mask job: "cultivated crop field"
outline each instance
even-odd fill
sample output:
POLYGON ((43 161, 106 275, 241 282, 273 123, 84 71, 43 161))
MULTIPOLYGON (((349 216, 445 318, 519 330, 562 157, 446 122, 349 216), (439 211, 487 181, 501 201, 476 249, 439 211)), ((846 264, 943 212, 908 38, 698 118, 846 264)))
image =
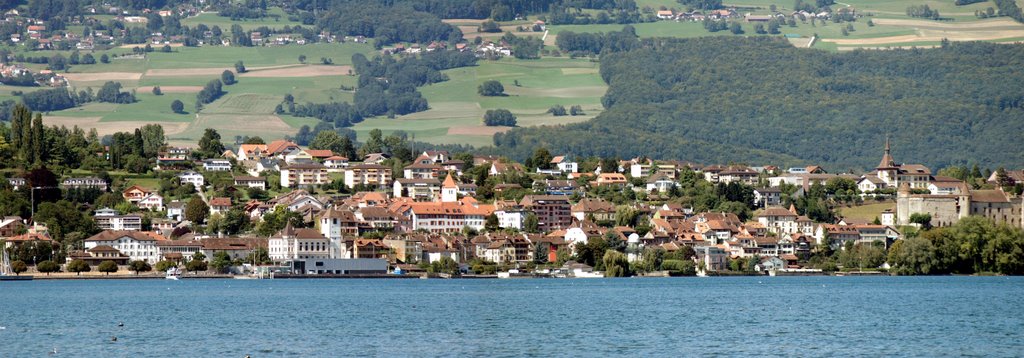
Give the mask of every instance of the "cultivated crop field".
POLYGON ((584 121, 596 115, 602 110, 600 99, 606 88, 598 73, 598 63, 586 59, 544 58, 539 60, 504 59, 497 61, 480 61, 478 66, 448 70, 449 81, 427 86, 420 89, 431 106, 429 110, 392 119, 382 118, 371 118, 353 127, 363 138, 363 134, 377 127, 386 133, 396 130, 402 130, 415 135, 417 140, 439 143, 457 143, 488 146, 494 133, 509 129, 505 127, 487 127, 482 124, 483 114, 489 109, 505 108, 516 114, 519 126, 555 125, 584 121), (477 87, 486 80, 498 80, 504 86, 507 96, 484 97, 477 94, 477 87), (546 112, 553 105, 562 105, 568 108, 573 105, 580 105, 587 115, 554 117, 546 112))
MULTIPOLYGON (((74 65, 66 76, 75 91, 91 88, 96 92, 107 80, 121 83, 125 91, 135 90, 137 101, 129 104, 88 103, 80 107, 48 113, 43 122, 48 124, 96 128, 101 135, 126 130, 149 123, 163 124, 172 144, 194 144, 205 128, 216 128, 221 134, 260 135, 275 138, 294 134, 300 126, 317 124, 313 118, 290 118, 286 121, 272 113, 286 93, 292 93, 298 102, 352 101, 352 92, 340 90, 342 85, 354 86, 357 78, 351 75, 350 58, 355 53, 372 54, 373 50, 368 44, 321 44, 247 48, 210 46, 196 48, 176 47, 169 53, 154 51, 144 57, 113 57, 110 64, 74 65), (196 113, 195 108, 196 95, 208 81, 219 78, 224 70, 235 71, 234 64, 241 59, 249 72, 236 74, 237 84, 224 87, 225 95, 196 113), (175 99, 185 103, 185 114, 173 113, 169 107, 175 99), (319 64, 321 58, 331 58, 332 65, 319 64), (155 95, 151 92, 157 85, 164 95, 155 95), (297 61, 300 54, 308 58, 305 64, 297 61)), ((0 99, 14 99, 10 91, 19 90, 26 92, 41 89, 0 86, 0 99)), ((94 56, 130 53, 130 49, 117 48, 104 52, 95 52, 94 56)), ((51 55, 57 51, 36 51, 32 56, 51 55)))
MULTIPOLYGON (((976 41, 1009 42, 1019 41, 1024 35, 1024 25, 1005 17, 985 19, 975 17, 975 11, 982 11, 995 6, 992 0, 968 5, 956 6, 952 0, 921 0, 901 1, 879 0, 849 0, 836 2, 832 9, 849 7, 864 15, 854 23, 810 22, 797 22, 795 27, 783 26, 780 30, 781 34, 802 36, 803 40, 792 41, 806 44, 811 37, 818 35, 813 47, 831 51, 847 51, 861 48, 868 49, 923 47, 937 46, 943 38, 953 41, 976 41), (906 7, 927 5, 951 21, 934 21, 906 16, 906 7), (874 27, 867 24, 869 19, 873 22, 874 27), (852 30, 847 29, 847 24, 852 25, 852 30)), ((708 32, 700 22, 659 21, 652 23, 632 24, 640 37, 674 37, 737 36, 728 31, 708 32)), ((737 6, 740 13, 769 14, 772 4, 782 13, 792 13, 793 2, 780 0, 738 0, 724 2, 725 6, 737 6)), ((605 25, 571 25, 549 26, 551 34, 547 42, 553 44, 559 32, 565 31, 582 32, 603 32, 620 30, 624 25, 609 24, 605 25)), ((678 11, 686 11, 683 6, 672 0, 642 0, 637 2, 638 6, 658 9, 663 6, 678 11)), ((744 32, 743 36, 769 36, 755 34, 754 24, 739 19, 744 32)))

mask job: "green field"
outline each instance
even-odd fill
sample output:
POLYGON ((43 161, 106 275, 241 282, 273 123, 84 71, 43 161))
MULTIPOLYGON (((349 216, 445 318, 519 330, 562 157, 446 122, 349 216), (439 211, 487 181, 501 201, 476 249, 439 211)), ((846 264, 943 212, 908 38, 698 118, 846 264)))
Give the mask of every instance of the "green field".
MULTIPOLYGON (((158 50, 136 58, 112 58, 111 63, 71 66, 72 86, 76 91, 91 87, 95 92, 106 80, 120 81, 126 90, 137 89, 137 103, 125 104, 90 103, 80 107, 47 114, 51 124, 96 127, 103 133, 134 128, 150 122, 163 124, 173 144, 193 144, 206 127, 216 128, 224 135, 257 135, 273 138, 294 134, 301 125, 316 125, 317 119, 272 114, 285 93, 291 93, 298 102, 352 101, 353 93, 340 88, 355 86, 358 79, 345 71, 353 53, 375 54, 371 44, 320 44, 253 47, 174 47, 169 54, 158 50), (196 113, 195 91, 240 59, 253 72, 237 76, 240 83, 225 87, 226 95, 196 113), (298 55, 305 55, 308 63, 319 64, 321 58, 331 58, 338 71, 297 75, 298 55), (185 105, 185 114, 171 113, 170 103, 180 99, 185 105), (151 94, 151 86, 167 88, 161 97, 151 94), (272 75, 256 75, 260 71, 279 71, 272 75)), ((506 108, 516 114, 520 126, 551 125, 585 121, 601 112, 600 99, 606 88, 598 73, 598 63, 585 59, 548 57, 538 60, 518 60, 480 61, 478 66, 445 71, 451 80, 420 88, 431 109, 392 119, 381 117, 368 119, 352 128, 361 134, 378 127, 386 132, 401 130, 415 134, 418 141, 488 145, 496 128, 482 127, 481 118, 487 109, 506 108), (476 92, 477 85, 491 79, 502 81, 508 97, 480 97, 476 92), (556 117, 544 113, 555 104, 566 106, 581 105, 587 115, 556 117)), ((1008 22, 1006 18, 977 20, 972 13, 995 5, 990 1, 964 6, 954 6, 952 0, 849 0, 838 2, 833 8, 850 6, 871 17, 859 18, 847 35, 841 34, 848 24, 797 22, 796 27, 781 26, 780 34, 799 35, 804 39, 818 35, 813 48, 831 51, 937 45, 941 38, 1000 42, 1024 40, 1024 25, 1008 22), (913 19, 905 15, 906 6, 927 4, 954 22, 913 19), (867 26, 868 18, 889 23, 867 26)), ((728 31, 707 32, 699 22, 659 21, 632 25, 640 37, 670 37, 737 36, 728 31)), ((227 33, 233 23, 246 28, 296 26, 278 7, 270 11, 279 17, 256 20, 236 21, 207 12, 181 21, 183 25, 217 25, 227 33)), ((726 6, 742 6, 741 12, 765 14, 773 3, 783 13, 791 12, 792 0, 725 0, 726 6)), ((560 31, 601 32, 621 30, 624 25, 549 25, 548 51, 560 31)), ((680 11, 687 10, 675 0, 637 0, 638 5, 656 10, 662 6, 680 11)), ((41 88, 0 86, 0 100, 15 99, 11 91, 31 92, 41 88)), ((121 48, 93 52, 93 56, 130 54, 132 45, 121 48)), ((755 34, 753 24, 738 20, 747 36, 769 36, 755 34)), ((18 51, 31 56, 51 56, 57 51, 18 51)), ((506 28, 530 21, 502 22, 506 28)), ((477 21, 448 21, 469 26, 477 21)), ((41 70, 46 66, 29 64, 30 69, 41 70)))
POLYGON ((238 24, 247 30, 262 26, 266 26, 272 28, 280 28, 286 26, 292 26, 303 25, 298 22, 289 21, 287 15, 278 7, 272 7, 268 9, 268 15, 275 16, 279 18, 270 17, 259 19, 247 19, 240 21, 233 21, 227 17, 221 17, 215 12, 203 12, 196 16, 181 20, 182 25, 193 27, 199 24, 204 24, 209 27, 218 26, 225 32, 230 31, 230 27, 234 24, 238 24))
POLYGON ((498 61, 481 61, 478 66, 448 70, 449 81, 426 86, 420 89, 431 108, 427 111, 399 117, 395 119, 373 118, 358 124, 354 128, 362 138, 365 133, 377 127, 386 133, 395 130, 402 130, 415 135, 417 140, 439 143, 461 143, 477 145, 491 144, 492 133, 482 133, 482 116, 487 109, 507 108, 516 115, 520 126, 550 125, 577 122, 591 118, 602 110, 600 99, 606 87, 597 72, 598 64, 585 59, 545 58, 540 60, 527 60, 505 59, 498 61), (497 80, 502 83, 508 96, 498 97, 484 97, 477 94, 477 86, 487 80, 497 80), (545 113, 549 108, 557 103, 564 106, 581 105, 587 115, 555 117, 545 113))
MULTIPOLYGON (((850 6, 863 16, 852 24, 853 30, 846 35, 842 34, 848 23, 797 22, 795 27, 783 26, 780 30, 781 34, 793 34, 808 38, 816 35, 819 40, 814 43, 815 48, 832 51, 860 48, 880 48, 900 46, 928 46, 946 38, 952 41, 978 40, 987 41, 1010 41, 1024 36, 1024 24, 1014 23, 1005 18, 980 20, 973 13, 996 5, 991 1, 956 7, 952 1, 929 0, 913 1, 862 0, 838 1, 833 9, 850 6), (935 21, 911 18, 905 14, 908 6, 926 4, 953 21, 935 21), (832 39, 841 40, 863 39, 865 44, 839 44, 828 42, 832 39), (867 25, 868 18, 879 21, 896 20, 901 23, 867 25), (908 39, 908 35, 920 39, 908 39)), ((640 37, 679 37, 728 36, 733 35, 730 31, 707 32, 699 22, 658 21, 653 23, 632 24, 640 37)), ((769 14, 771 5, 775 5, 780 13, 792 13, 793 1, 765 0, 738 0, 724 2, 726 7, 735 6, 740 7, 739 13, 769 14)), ((620 30, 623 25, 549 25, 550 33, 556 35, 562 31, 587 32, 603 32, 620 30)), ((641 0, 636 3, 642 8, 648 7, 654 10, 664 7, 685 12, 685 7, 673 0, 641 0)), ((754 34, 754 24, 738 19, 745 32, 742 36, 765 36, 754 34)))
POLYGON ((895 210, 895 204, 892 202, 883 202, 850 207, 844 207, 839 209, 839 216, 854 219, 871 221, 880 216, 883 211, 887 209, 891 209, 895 210))
MULTIPOLYGON (((136 92, 137 102, 128 104, 89 103, 80 107, 49 113, 45 122, 56 125, 94 127, 104 134, 120 130, 127 130, 151 122, 163 124, 173 144, 193 144, 206 127, 216 128, 223 134, 258 135, 275 138, 293 134, 301 125, 315 125, 316 119, 273 116, 274 107, 281 102, 284 94, 292 93, 297 102, 352 101, 352 92, 340 90, 340 86, 354 86, 357 78, 347 74, 346 67, 355 53, 372 54, 373 48, 365 44, 313 44, 249 48, 213 46, 191 48, 177 47, 170 53, 152 52, 141 58, 113 58, 110 64, 76 65, 70 70, 71 85, 76 91, 91 88, 95 93, 108 79, 120 82, 125 90, 141 89, 136 92), (223 69, 233 69, 235 61, 242 60, 252 72, 236 76, 238 84, 223 87, 227 94, 195 113, 195 93, 210 80, 218 78, 223 69), (321 57, 333 59, 335 71, 325 67, 306 67, 298 62, 299 54, 306 55, 309 63, 319 64, 321 57), (174 100, 181 100, 185 105, 185 114, 174 114, 169 107, 174 100), (166 88, 162 96, 151 94, 151 86, 166 88), (308 69, 312 71, 331 70, 326 73, 320 72, 302 73, 308 69), (265 66, 273 69, 261 70, 265 66)), ((12 91, 30 92, 41 88, 0 86, 0 99, 14 99, 12 91)), ((55 51, 32 52, 31 56, 51 56, 55 51)), ((131 49, 113 49, 106 53, 129 53, 131 49)))

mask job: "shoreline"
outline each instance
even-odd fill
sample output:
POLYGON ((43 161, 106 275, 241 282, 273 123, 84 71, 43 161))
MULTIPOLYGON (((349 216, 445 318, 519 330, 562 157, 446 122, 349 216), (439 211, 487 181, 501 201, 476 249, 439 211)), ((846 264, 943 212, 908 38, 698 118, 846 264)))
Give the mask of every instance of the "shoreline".
MULTIPOLYGON (((276 274, 273 279, 284 279, 288 280, 305 279, 495 279, 502 278, 497 275, 467 275, 448 277, 435 274, 409 274, 405 275, 385 274, 323 274, 319 275, 289 274, 276 274)), ((8 281, 57 280, 149 280, 166 279, 161 275, 118 275, 106 276, 94 275, 78 276, 56 275, 21 275, 19 279, 12 279, 8 281)), ((795 277, 818 276, 843 277, 848 276, 897 276, 875 271, 865 271, 863 272, 840 272, 811 274, 801 273, 788 274, 782 273, 777 274, 778 277, 795 277)), ((210 274, 211 275, 180 276, 179 279, 260 279, 248 275, 210 274)), ((774 277, 767 274, 748 272, 709 272, 706 277, 774 277)), ((507 278, 511 279, 549 279, 558 277, 539 275, 524 275, 507 278)), ((699 276, 672 276, 652 275, 650 276, 635 276, 627 278, 692 277, 699 276)), ((981 277, 990 275, 967 275, 981 277)), ((951 276, 963 276, 961 275, 947 275, 951 276)))

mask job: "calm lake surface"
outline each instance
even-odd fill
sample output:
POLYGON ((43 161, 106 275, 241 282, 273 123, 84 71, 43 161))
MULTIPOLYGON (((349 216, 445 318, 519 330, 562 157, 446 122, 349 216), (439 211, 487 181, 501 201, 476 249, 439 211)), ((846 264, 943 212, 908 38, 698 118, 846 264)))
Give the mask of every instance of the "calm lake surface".
POLYGON ((153 357, 376 356, 687 356, 701 355, 788 356, 1024 356, 1024 277, 721 277, 717 278, 461 280, 103 280, 0 282, 0 345, 0 357, 42 357, 56 348, 60 357, 153 357))

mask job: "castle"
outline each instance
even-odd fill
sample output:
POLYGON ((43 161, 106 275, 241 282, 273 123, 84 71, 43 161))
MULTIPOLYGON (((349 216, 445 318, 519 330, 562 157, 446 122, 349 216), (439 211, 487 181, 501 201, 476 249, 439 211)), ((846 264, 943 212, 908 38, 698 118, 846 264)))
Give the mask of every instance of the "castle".
POLYGON ((896 164, 891 155, 889 142, 887 138, 883 158, 876 170, 864 176, 859 183, 863 190, 864 185, 878 185, 878 188, 897 187, 897 203, 895 225, 909 225, 911 215, 918 213, 929 214, 931 218, 931 225, 936 227, 949 226, 970 215, 987 217, 997 223, 1006 223, 1015 227, 1024 227, 1024 210, 1022 210, 1022 197, 1014 197, 1004 192, 1001 188, 986 190, 971 189, 963 182, 952 178, 932 176, 928 168, 919 164, 896 164), (911 189, 928 190, 926 194, 914 193, 911 189))

